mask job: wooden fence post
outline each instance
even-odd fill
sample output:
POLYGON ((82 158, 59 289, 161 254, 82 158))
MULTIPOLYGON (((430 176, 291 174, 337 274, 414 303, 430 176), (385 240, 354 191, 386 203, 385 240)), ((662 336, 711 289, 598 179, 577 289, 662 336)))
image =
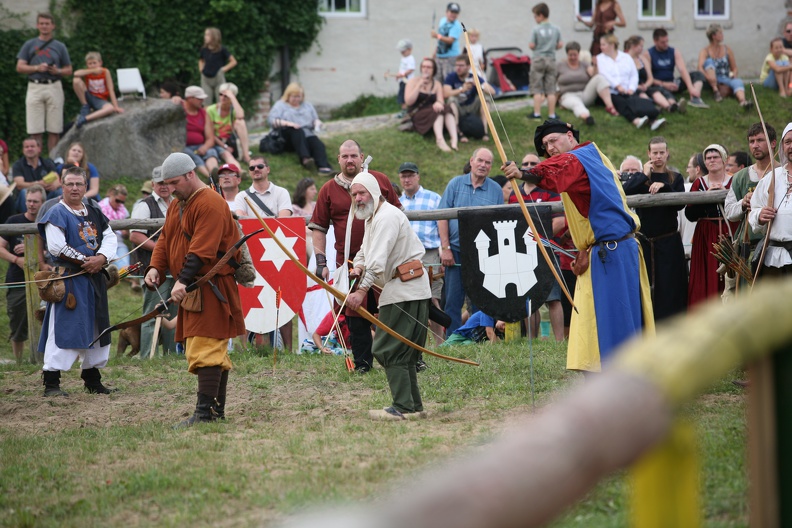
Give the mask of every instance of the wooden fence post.
POLYGON ((26 302, 28 325, 28 341, 30 349, 30 361, 34 364, 39 364, 43 363, 43 354, 38 353, 38 343, 41 330, 41 323, 35 318, 35 311, 39 308, 40 300, 36 284, 29 281, 34 280, 34 275, 39 268, 38 248, 39 240, 39 235, 35 234, 26 234, 24 237, 24 255, 25 260, 24 269, 26 284, 26 302))

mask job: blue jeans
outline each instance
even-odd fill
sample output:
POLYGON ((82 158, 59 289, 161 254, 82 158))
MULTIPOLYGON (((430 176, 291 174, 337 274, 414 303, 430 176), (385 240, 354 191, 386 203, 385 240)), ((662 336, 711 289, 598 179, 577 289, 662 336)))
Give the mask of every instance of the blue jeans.
POLYGON ((205 166, 205 161, 213 157, 219 160, 220 155, 215 147, 209 148, 203 157, 202 157, 195 152, 203 145, 202 145, 198 145, 186 146, 183 150, 183 152, 189 155, 193 160, 197 168, 198 167, 205 166))
MULTIPOLYGON (((744 84, 742 80, 738 78, 733 78, 726 76, 717 75, 716 77, 718 84, 725 84, 731 87, 733 92, 744 91, 744 84)), ((714 60, 707 58, 704 63, 704 70, 711 69, 715 70, 715 65, 714 60)))
MULTIPOLYGON (((452 254, 457 265, 445 268, 445 301, 444 310, 449 316, 451 320, 451 324, 446 330, 446 336, 449 336, 462 325, 461 316, 461 312, 466 296, 461 276, 460 255, 458 251, 452 249, 452 254)), ((472 314, 477 310, 472 304, 469 307, 469 313, 472 314)))

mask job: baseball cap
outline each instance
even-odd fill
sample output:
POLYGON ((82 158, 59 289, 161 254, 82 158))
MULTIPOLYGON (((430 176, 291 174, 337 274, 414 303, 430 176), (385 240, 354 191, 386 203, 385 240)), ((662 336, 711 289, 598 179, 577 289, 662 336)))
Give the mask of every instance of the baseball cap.
POLYGON ((240 172, 240 170, 236 165, 227 163, 227 164, 222 165, 217 171, 218 175, 224 171, 230 171, 234 173, 235 175, 239 176, 240 172))
POLYGON ((155 167, 152 171, 152 179, 151 181, 155 183, 159 183, 163 182, 162 171, 162 166, 157 166, 159 167, 155 167))
POLYGON ((458 13, 461 11, 459 4, 454 2, 452 2, 447 5, 447 9, 446 10, 451 12, 458 13))
POLYGON ((402 39, 398 41, 396 49, 401 52, 402 52, 408 49, 412 49, 414 47, 413 46, 412 42, 408 39, 402 39))
POLYGON ((419 173, 419 171, 418 167, 415 163, 411 162, 405 162, 400 165, 398 172, 400 173, 403 172, 410 172, 419 173))
POLYGON ((208 96, 203 89, 199 86, 188 86, 185 91, 185 98, 194 97, 200 99, 206 99, 208 96))

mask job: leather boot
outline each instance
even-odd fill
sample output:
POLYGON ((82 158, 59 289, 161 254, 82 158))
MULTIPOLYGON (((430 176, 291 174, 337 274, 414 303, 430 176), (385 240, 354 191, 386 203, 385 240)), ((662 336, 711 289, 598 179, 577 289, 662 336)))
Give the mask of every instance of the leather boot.
POLYGON ((44 396, 69 396, 68 394, 60 389, 60 371, 42 371, 42 375, 43 383, 45 388, 44 392, 44 396))
POLYGON ((117 391, 117 389, 110 389, 104 386, 101 382, 101 374, 98 368, 83 369, 81 373, 81 377, 84 381, 85 389, 88 393, 95 394, 109 394, 117 391))
POLYGON ((226 394, 228 377, 229 371, 227 370, 222 372, 217 396, 215 404, 213 406, 216 415, 216 419, 221 420, 225 420, 225 412, 226 394))
POLYGON ((193 415, 189 418, 174 426, 175 429, 190 427, 198 423, 213 422, 217 419, 213 407, 216 403, 216 399, 199 392, 197 395, 197 404, 193 415))

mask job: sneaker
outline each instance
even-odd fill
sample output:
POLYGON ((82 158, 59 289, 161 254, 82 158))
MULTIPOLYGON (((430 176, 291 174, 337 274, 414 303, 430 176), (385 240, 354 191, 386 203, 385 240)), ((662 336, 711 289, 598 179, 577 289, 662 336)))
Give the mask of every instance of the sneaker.
POLYGON ((704 102, 700 97, 692 97, 689 103, 690 106, 697 108, 708 109, 709 105, 705 103, 704 102))
POLYGON ((688 102, 683 98, 681 98, 677 103, 678 107, 678 111, 681 115, 682 114, 686 113, 687 109, 687 106, 688 102))
POLYGON ((407 114, 406 110, 403 110, 398 113, 397 113, 395 117, 396 119, 400 119, 404 118, 407 114))
POLYGON ((91 109, 89 105, 85 104, 81 106, 79 113, 79 115, 85 117, 90 113, 91 109))
POLYGON ((558 119, 558 118, 557 114, 549 114, 548 117, 548 119, 558 119))
POLYGON ((648 116, 644 116, 640 118, 639 118, 637 123, 635 125, 637 129, 640 129, 648 120, 649 119, 648 116))
POLYGON ((589 115, 586 119, 585 117, 585 124, 592 126, 595 125, 595 121, 593 117, 589 115))
POLYGON ((324 176, 328 176, 333 174, 333 169, 329 167, 320 167, 318 170, 318 174, 324 176))
POLYGON ((533 113, 528 115, 528 117, 531 119, 542 119, 542 115, 540 114, 537 114, 533 113))
POLYGON ((663 118, 659 118, 661 119, 657 119, 651 123, 650 130, 655 131, 665 124, 666 122, 667 121, 663 118))
POLYGON ((354 369, 354 372, 358 374, 366 374, 370 369, 370 367, 364 366, 359 366, 354 369))
POLYGON ((405 416, 399 411, 392 407, 388 407, 388 408, 372 410, 369 411, 369 415, 372 420, 393 421, 406 420, 405 416))
POLYGON ((428 369, 428 365, 421 359, 419 359, 416 363, 416 372, 420 372, 424 371, 428 369))
POLYGON ((84 115, 80 114, 77 119, 76 122, 76 126, 78 129, 85 125, 87 122, 86 118, 84 115))
POLYGON ((675 102, 668 107, 667 112, 672 113, 678 112, 679 108, 678 104, 675 102))

